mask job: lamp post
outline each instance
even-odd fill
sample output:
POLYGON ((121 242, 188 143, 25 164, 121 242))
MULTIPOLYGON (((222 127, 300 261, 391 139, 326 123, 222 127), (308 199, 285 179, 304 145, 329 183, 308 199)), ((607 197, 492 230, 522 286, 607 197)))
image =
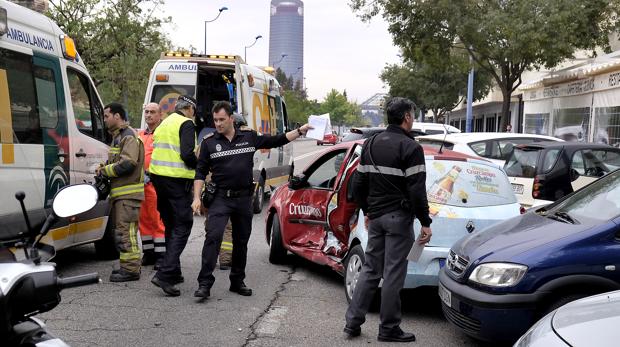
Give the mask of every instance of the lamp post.
POLYGON ((276 65, 277 64, 278 64, 283 61, 283 59, 287 57, 289 55, 285 53, 282 53, 281 56, 281 58, 277 61, 273 63, 273 66, 275 69, 276 65))
POLYGON ((226 7, 222 7, 217 11, 219 11, 217 16, 214 19, 203 22, 205 23, 205 27, 204 48, 204 53, 206 54, 207 33, 207 23, 213 22, 218 19, 222 12, 228 10, 228 8, 226 7))
POLYGON ((247 61, 247 48, 250 48, 254 46, 258 40, 262 38, 262 35, 257 35, 259 36, 256 36, 254 41, 251 45, 247 46, 245 46, 244 51, 244 61, 248 62, 247 61))

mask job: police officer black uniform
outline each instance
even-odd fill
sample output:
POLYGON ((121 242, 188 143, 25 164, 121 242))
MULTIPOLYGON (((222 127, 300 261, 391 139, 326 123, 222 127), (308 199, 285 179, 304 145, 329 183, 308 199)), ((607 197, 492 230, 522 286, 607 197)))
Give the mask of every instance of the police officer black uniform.
POLYGON ((403 286, 407 270, 407 256, 414 242, 413 225, 414 217, 417 217, 422 225, 420 243, 429 242, 431 234, 429 212, 425 183, 426 177, 424 155, 422 148, 409 134, 414 119, 412 114, 413 102, 403 98, 393 98, 387 102, 386 109, 389 125, 385 132, 379 134, 366 141, 363 147, 359 165, 351 186, 355 199, 370 219, 364 264, 353 294, 353 298, 347 311, 344 332, 350 337, 360 336, 361 328, 375 292, 382 278, 380 325, 378 337, 378 341, 410 342, 415 340, 414 334, 403 332, 400 327, 401 317, 401 306, 399 293, 403 286))
POLYGON ((207 298, 210 294, 210 290, 215 280, 213 273, 222 240, 224 229, 229 218, 232 224, 233 248, 229 290, 248 297, 253 292, 244 283, 247 254, 247 244, 250 237, 253 213, 251 206, 254 189, 253 180, 253 157, 256 150, 280 147, 306 133, 311 128, 308 124, 287 133, 274 136, 260 135, 255 131, 248 128, 235 128, 230 102, 222 101, 214 104, 213 115, 217 132, 206 137, 201 144, 194 184, 194 200, 192 207, 195 213, 200 213, 201 203, 200 195, 207 173, 212 172, 211 180, 217 186, 214 200, 208 208, 208 231, 206 235, 202 252, 202 266, 198 277, 199 287, 195 293, 196 297, 207 298))

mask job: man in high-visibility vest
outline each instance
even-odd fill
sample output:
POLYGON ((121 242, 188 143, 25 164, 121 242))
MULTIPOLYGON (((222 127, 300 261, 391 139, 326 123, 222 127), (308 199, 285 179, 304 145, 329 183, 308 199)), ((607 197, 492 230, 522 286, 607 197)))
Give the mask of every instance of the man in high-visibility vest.
POLYGON ((142 143, 127 123, 127 115, 123 107, 115 102, 104 107, 104 121, 108 131, 113 136, 107 164, 97 169, 97 173, 109 177, 111 186, 110 197, 112 204, 112 213, 115 229, 115 236, 116 244, 120 254, 120 269, 113 271, 110 277, 110 282, 122 282, 140 280, 141 254, 138 242, 138 232, 139 214, 141 202, 144 198, 144 184, 143 180, 144 150, 142 143))
POLYGON ((141 205, 139 225, 139 230, 142 242, 143 256, 142 265, 155 265, 155 271, 161 266, 166 248, 165 247, 165 229, 159 213, 157 209, 157 197, 155 189, 149 177, 149 167, 153 150, 153 134, 155 130, 160 124, 162 115, 158 103, 148 103, 143 110, 147 128, 139 132, 139 136, 145 148, 145 159, 144 163, 145 177, 145 181, 144 190, 145 198, 141 205))
POLYGON ((166 251, 162 265, 152 279, 152 283, 160 288, 167 294, 171 296, 180 296, 180 290, 175 285, 183 281, 180 263, 180 256, 186 245, 193 225, 192 200, 192 187, 197 159, 194 152, 196 144, 196 134, 193 120, 196 109, 196 100, 189 96, 181 95, 177 100, 175 112, 166 117, 156 129, 153 136, 153 151, 149 168, 150 178, 154 185, 158 197, 157 202, 159 211, 165 227, 166 251))

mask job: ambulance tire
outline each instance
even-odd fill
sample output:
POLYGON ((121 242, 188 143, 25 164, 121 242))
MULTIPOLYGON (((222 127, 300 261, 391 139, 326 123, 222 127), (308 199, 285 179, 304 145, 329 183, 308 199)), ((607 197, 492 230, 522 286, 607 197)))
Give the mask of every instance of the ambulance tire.
POLYGON ((113 222, 108 218, 108 223, 103 237, 99 240, 94 243, 97 256, 103 260, 114 260, 119 258, 119 252, 116 246, 113 226, 113 222))
POLYGON ((286 262, 287 254, 287 250, 284 248, 279 219, 278 215, 275 212, 271 217, 272 219, 270 236, 269 263, 276 264, 283 264, 286 262))
MULTIPOLYGON (((359 243, 351 249, 345 258, 344 267, 344 289, 346 298, 348 303, 352 301, 354 290, 360 275, 365 259, 364 251, 359 243)), ((371 304, 370 311, 375 312, 379 311, 380 307, 381 289, 377 288, 375 295, 371 304)))
POLYGON ((263 181, 261 178, 261 181, 258 186, 254 197, 252 205, 254 215, 255 214, 260 214, 262 211, 264 203, 265 197, 264 179, 263 181))

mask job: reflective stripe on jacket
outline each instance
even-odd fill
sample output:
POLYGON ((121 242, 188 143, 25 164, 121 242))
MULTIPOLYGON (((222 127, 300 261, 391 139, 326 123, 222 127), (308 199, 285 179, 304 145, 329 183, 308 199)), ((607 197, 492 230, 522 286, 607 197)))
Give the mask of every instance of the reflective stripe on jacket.
POLYGON ((113 133, 113 137, 107 163, 102 169, 102 173, 106 176, 110 178, 111 185, 110 198, 115 199, 121 198, 125 199, 144 200, 144 192, 143 188, 144 184, 144 148, 142 142, 131 128, 124 126, 113 133))
POLYGON ((153 150, 150 163, 149 172, 156 175, 178 178, 194 179, 195 171, 189 168, 182 159, 180 154, 181 148, 181 141, 179 135, 182 124, 187 121, 191 121, 190 119, 176 113, 172 113, 162 121, 155 131, 153 137, 153 150))

